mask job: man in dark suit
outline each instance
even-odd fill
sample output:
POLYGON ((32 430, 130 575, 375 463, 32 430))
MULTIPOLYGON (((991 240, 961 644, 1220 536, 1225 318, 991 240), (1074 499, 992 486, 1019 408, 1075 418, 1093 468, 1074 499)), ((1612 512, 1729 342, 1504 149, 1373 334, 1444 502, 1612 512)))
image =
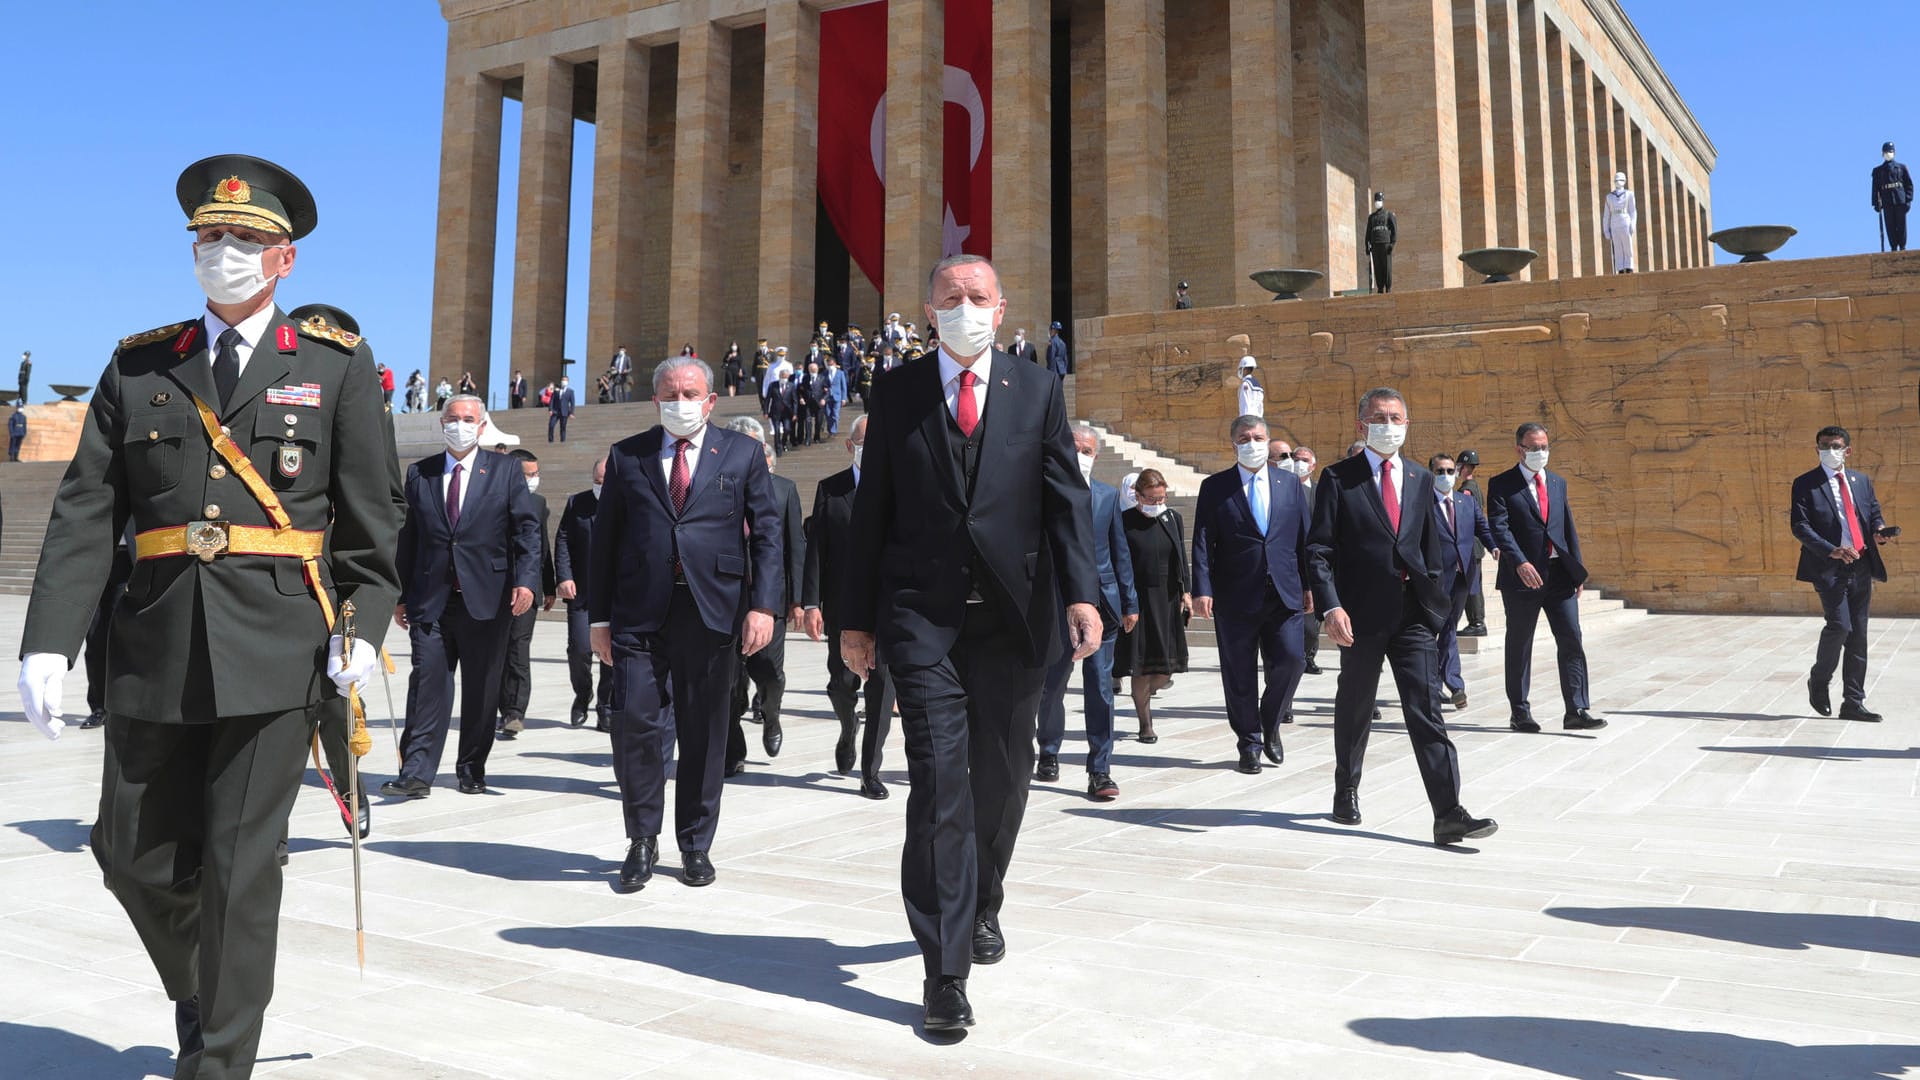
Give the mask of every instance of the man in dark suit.
POLYGON ((400 533, 398 563, 403 590, 393 618, 410 633, 413 667, 409 680, 400 774, 380 787, 383 795, 420 799, 430 794, 451 721, 456 669, 460 675, 460 732, 456 762, 458 789, 465 794, 485 793, 485 767, 493 742, 503 663, 513 618, 532 610, 541 580, 540 513, 516 459, 477 447, 490 422, 481 400, 471 395, 455 395, 441 413, 446 451, 410 465, 403 485, 408 511, 400 533))
POLYGON ((593 532, 588 601, 593 651, 616 671, 612 752, 630 846, 617 880, 621 892, 639 889, 652 877, 664 811, 667 717, 671 716, 678 748, 674 815, 684 884, 704 887, 716 878, 710 855, 722 789, 727 712, 739 659, 768 646, 784 588, 779 511, 761 447, 752 438, 708 424, 716 400, 711 369, 695 357, 674 357, 655 366, 652 386, 663 424, 617 443, 610 452, 593 532))
POLYGON ((798 443, 798 416, 800 412, 800 404, 792 378, 783 375, 772 380, 765 393, 765 411, 771 431, 770 440, 777 454, 784 453, 798 443))
POLYGON ((1033 342, 1027 340, 1025 330, 1021 328, 1015 330, 1011 344, 1007 351, 1016 361, 1039 364, 1040 360, 1036 347, 1033 342))
POLYGON ((1447 547, 1442 576, 1451 600, 1451 613, 1439 635, 1438 648, 1441 665, 1441 692, 1457 710, 1466 708, 1467 700, 1460 660, 1457 628, 1479 574, 1479 561, 1473 556, 1476 542, 1491 550, 1497 550, 1487 518, 1473 495, 1455 489, 1461 472, 1454 459, 1443 453, 1430 458, 1428 467, 1434 475, 1438 522, 1447 547))
POLYGON ((529 384, 521 371, 515 370, 509 384, 510 409, 519 409, 524 407, 529 388, 529 384))
POLYGON ((1867 667, 1868 623, 1873 581, 1889 580, 1878 546, 1899 532, 1886 526, 1870 480, 1864 473, 1845 467, 1852 443, 1846 429, 1829 425, 1816 434, 1819 465, 1793 481, 1790 522, 1794 538, 1802 545, 1796 578, 1812 584, 1821 601, 1825 619, 1808 685, 1811 706, 1821 717, 1831 714, 1830 683, 1836 667, 1842 669, 1843 697, 1839 716, 1850 721, 1879 722, 1882 716, 1867 709, 1864 698, 1867 667))
MULTIPOLYGON (((1467 624, 1458 631, 1458 636, 1486 636, 1485 605, 1481 560, 1490 552, 1497 554, 1497 549, 1475 539, 1468 573, 1470 588, 1464 611, 1467 624)), ((1461 452, 1456 459, 1458 476, 1455 488, 1457 492, 1471 496, 1476 503, 1484 508, 1485 500, 1479 482, 1473 477, 1479 463, 1477 451, 1470 448, 1461 452)))
POLYGON ((839 640, 844 609, 843 588, 849 571, 844 561, 851 546, 855 497, 860 479, 868 419, 864 414, 852 424, 846 446, 854 458, 850 468, 826 477, 817 486, 813 512, 806 522, 807 545, 802 592, 807 634, 818 642, 824 635, 828 648, 828 696, 841 726, 835 749, 835 770, 846 776, 853 772, 855 760, 855 738, 861 724, 857 710, 864 684, 866 732, 860 747, 861 795, 875 801, 889 796, 880 776, 882 749, 890 727, 896 696, 884 663, 863 676, 850 670, 844 661, 839 640))
MULTIPOLYGON (((1110 772, 1113 739, 1113 671, 1116 644, 1122 632, 1131 632, 1139 620, 1140 608, 1117 488, 1091 479, 1100 441, 1093 427, 1076 424, 1073 433, 1081 474, 1089 486, 1094 545, 1092 552, 1100 583, 1101 647, 1082 662, 1083 707, 1088 749, 1086 763, 1088 796, 1097 801, 1110 801, 1120 794, 1110 772)), ((1051 782, 1059 778, 1058 754, 1066 731, 1065 691, 1074 662, 1065 648, 1047 673, 1038 718, 1039 759, 1034 779, 1051 782)))
POLYGON ((531 693, 531 643, 539 611, 550 611, 556 600, 558 579, 550 538, 550 508, 546 498, 538 494, 540 479, 538 458, 525 448, 515 448, 507 455, 517 462, 523 473, 531 500, 538 508, 541 594, 545 600, 512 617, 502 674, 497 731, 501 740, 513 740, 524 730, 524 720, 531 693))
POLYGON ((902 877, 908 920, 924 957, 926 1027, 948 1031, 974 1022, 965 984, 972 962, 996 963, 1006 952, 998 917, 1030 779, 1036 716, 1044 675, 1061 640, 1054 624, 1064 599, 1074 658, 1091 656, 1100 640, 1088 490, 1077 469, 1060 383, 990 347, 1005 308, 997 276, 984 258, 962 254, 939 261, 930 276, 926 314, 941 340, 936 355, 878 380, 857 493, 841 652, 850 670, 866 675, 877 661, 888 665, 900 701, 910 780, 902 877))
POLYGON ((587 601, 593 530, 607 462, 604 457, 593 466, 591 488, 568 497, 553 544, 557 596, 566 604, 568 623, 567 652, 570 679, 574 694, 570 715, 571 727, 584 725, 590 706, 596 719, 596 730, 610 733, 610 706, 613 670, 607 664, 598 664, 599 685, 595 696, 594 671, 596 664, 591 651, 587 601))
POLYGON ((1362 450, 1325 469, 1315 490, 1309 571, 1315 606, 1322 612, 1326 634, 1343 651, 1335 704, 1336 781, 1333 820, 1353 826, 1361 822, 1357 793, 1382 665, 1391 664, 1414 754, 1435 817, 1434 842, 1445 845, 1494 834, 1496 822, 1474 817, 1461 805, 1457 753, 1439 712, 1437 635, 1451 606, 1443 581, 1446 552, 1437 519, 1433 476, 1398 453, 1406 437, 1408 412, 1404 396, 1389 387, 1371 389, 1359 402, 1356 426, 1365 443, 1362 450))
POLYGON ((1063 377, 1072 373, 1073 367, 1070 350, 1062 335, 1062 323, 1055 321, 1050 324, 1050 333, 1047 350, 1047 370, 1053 374, 1063 377))
POLYGON ((566 441, 568 423, 575 410, 575 395, 566 376, 562 376, 557 386, 552 392, 548 400, 549 414, 548 439, 550 443, 554 442, 555 430, 557 426, 560 443, 566 441))
POLYGON ((821 369, 820 360, 809 358, 796 386, 799 409, 799 430, 795 440, 798 445, 810 445, 824 439, 827 403, 831 390, 830 381, 821 369))
POLYGON ((28 430, 28 422, 23 410, 24 401, 16 401, 14 408, 8 419, 9 438, 8 461, 19 462, 21 449, 28 430))
POLYGON ((1506 621, 1504 658, 1511 729, 1522 732, 1539 732, 1529 706, 1532 644, 1539 619, 1544 612, 1556 644, 1564 710, 1563 727, 1568 730, 1593 730, 1607 725, 1590 711, 1586 658, 1578 616, 1578 602, 1587 578, 1564 478, 1548 470, 1549 434, 1543 425, 1528 422, 1516 430, 1516 466, 1488 480, 1486 513, 1499 552, 1496 588, 1501 594, 1506 621))
POLYGON ((1308 566, 1309 504, 1296 475, 1270 465, 1267 423, 1251 414, 1236 418, 1229 429, 1238 464, 1203 481, 1195 510, 1193 549, 1195 615, 1214 619, 1229 724, 1236 736, 1239 772, 1260 773, 1262 752, 1276 766, 1285 759, 1278 726, 1285 720, 1304 670, 1304 623, 1312 604, 1304 588, 1308 566), (1258 680, 1262 659, 1266 668, 1267 694, 1259 694, 1258 680))
POLYGON ((788 678, 785 671, 785 639, 789 625, 804 623, 799 602, 806 556, 804 524, 797 484, 776 472, 777 456, 766 442, 763 426, 751 417, 738 417, 728 423, 729 429, 745 434, 761 443, 779 516, 782 535, 783 569, 782 603, 776 610, 773 634, 767 646, 742 660, 733 685, 724 775, 733 776, 745 771, 747 749, 742 720, 750 707, 762 729, 762 747, 769 758, 778 756, 784 740, 780 713, 788 678))

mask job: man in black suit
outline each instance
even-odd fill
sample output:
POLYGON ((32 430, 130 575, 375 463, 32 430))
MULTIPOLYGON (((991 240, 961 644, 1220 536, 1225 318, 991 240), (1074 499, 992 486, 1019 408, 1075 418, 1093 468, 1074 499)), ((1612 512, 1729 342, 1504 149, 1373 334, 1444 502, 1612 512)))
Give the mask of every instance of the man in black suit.
POLYGON ((524 407, 529 387, 526 379, 521 371, 516 369, 509 384, 510 409, 519 409, 524 407))
POLYGON ((524 728, 524 720, 531 693, 531 643, 539 611, 550 611, 556 600, 558 579, 550 539, 550 508, 546 499, 538 493, 540 481, 538 458, 525 448, 514 448, 508 455, 518 463, 524 475, 531 500, 538 508, 542 602, 512 617, 501 683, 497 730, 500 740, 514 740, 524 728))
POLYGON ((639 890, 652 876, 664 810, 666 722, 670 713, 678 750, 674 814, 684 884, 704 887, 716 878, 709 853, 717 824, 723 777, 727 711, 740 655, 751 656, 770 642, 784 585, 780 514, 760 445, 749 437, 708 424, 716 400, 711 369, 701 360, 682 356, 663 361, 653 369, 653 391, 663 424, 615 444, 610 452, 593 532, 588 602, 593 652, 617 670, 612 749, 630 847, 617 879, 621 891, 639 890))
POLYGON ((803 518, 797 484, 776 472, 777 456, 766 442, 764 427, 751 417, 737 417, 727 427, 761 442, 780 520, 783 552, 783 591, 771 639, 765 648, 742 660, 735 678, 729 711, 730 720, 725 762, 726 777, 745 772, 747 749, 742 720, 750 707, 762 729, 762 748, 770 759, 777 756, 784 742, 780 710, 787 684, 785 668, 785 639, 789 625, 804 623, 799 603, 806 553, 803 518))
POLYGON ((888 665, 900 701, 910 780, 902 877, 908 919, 925 963, 924 1003, 928 1030, 952 1030, 974 1022, 965 984, 972 962, 996 963, 1006 952, 998 918, 1031 773, 1037 712, 1044 674, 1062 640, 1054 624, 1064 600, 1074 658, 1091 656, 1101 637, 1088 489, 1078 470, 1059 380, 991 348, 1005 308, 997 275, 985 258, 962 254, 940 260, 930 275, 926 314, 941 340, 936 356, 878 380, 857 492, 841 652, 849 669, 864 676, 878 662, 888 665))
POLYGON ((1195 510, 1193 549, 1195 615, 1214 619, 1229 724, 1236 736, 1239 772, 1258 774, 1262 752, 1276 766, 1285 760, 1279 731, 1304 670, 1304 622, 1312 603, 1304 588, 1309 566, 1308 539, 1311 514, 1305 491, 1294 474, 1271 466, 1266 421, 1249 414, 1236 418, 1229 430, 1238 464, 1203 481, 1195 510), (1258 678, 1264 659, 1268 693, 1259 693, 1258 678))
POLYGON ((596 730, 610 733, 611 667, 600 663, 598 692, 595 696, 594 667, 586 602, 593 530, 607 462, 604 457, 593 465, 591 487, 568 498, 553 544, 557 596, 566 604, 568 620, 567 652, 570 679, 574 694, 570 715, 570 725, 578 728, 586 722, 590 706, 596 718, 596 730))
POLYGON ((1587 576, 1563 477, 1548 470, 1549 434, 1543 425, 1528 422, 1516 430, 1516 466, 1488 480, 1486 513, 1499 551, 1496 587, 1502 598, 1506 621, 1504 656, 1511 729, 1521 732, 1539 732, 1529 706, 1532 644, 1539 619, 1544 612, 1557 647, 1559 674, 1565 710, 1562 726, 1568 730, 1593 730, 1607 725, 1590 711, 1586 658, 1578 616, 1578 604, 1587 576))
POLYGON ((1491 819, 1474 818, 1461 804, 1457 753, 1439 712, 1437 635, 1451 607, 1441 576, 1445 557, 1432 475, 1398 453, 1406 438, 1408 409, 1403 395, 1389 387, 1371 389, 1360 401, 1356 425, 1365 442, 1363 449, 1324 470, 1315 491, 1309 570, 1315 606, 1322 612, 1327 636, 1343 650, 1335 704, 1336 783, 1333 819, 1350 826, 1361 822, 1357 793, 1382 665, 1391 664, 1415 758, 1435 817, 1434 842, 1445 845, 1492 835, 1498 827, 1491 819))
POLYGON ((1454 458, 1444 453, 1432 456, 1427 467, 1434 473, 1438 518, 1447 551, 1442 573, 1451 601, 1451 613, 1439 636, 1438 647, 1441 664, 1441 693, 1457 709, 1465 709, 1467 701, 1460 660, 1457 626, 1476 584, 1481 564, 1474 556, 1475 543, 1496 551, 1489 523, 1477 500, 1471 494, 1457 489, 1461 471, 1454 458))
POLYGON ((798 445, 810 445, 824 438, 827 403, 830 390, 830 381, 823 371, 819 360, 809 358, 796 385, 796 394, 800 411, 798 432, 795 441, 798 445))
POLYGON ((459 791, 468 794, 485 793, 485 765, 494 740, 494 720, 512 617, 531 611, 541 579, 540 513, 516 459, 477 447, 490 421, 479 397, 456 394, 442 412, 442 429, 447 451, 410 465, 403 485, 408 509, 399 537, 398 564, 403 592, 393 614, 396 624, 410 633, 412 658, 400 776, 381 785, 382 795, 421 799, 430 793, 451 721, 456 668, 461 672, 461 720, 456 766, 459 791))
POLYGON ((773 379, 766 389, 764 407, 771 433, 770 440, 777 454, 786 452, 799 442, 798 423, 800 404, 793 382, 789 373, 773 379))
MULTIPOLYGON (((835 749, 835 769, 843 775, 852 774, 855 761, 855 737, 860 728, 859 706, 864 676, 848 669, 839 644, 844 608, 843 589, 848 572, 844 556, 851 546, 855 495, 860 481, 868 417, 862 414, 852 424, 846 446, 853 456, 850 468, 828 476, 817 485, 813 511, 806 524, 807 547, 802 592, 807 634, 818 642, 824 635, 828 648, 828 696, 841 726, 835 749)), ((881 759, 895 704, 895 691, 885 665, 880 664, 864 677, 866 732, 860 747, 861 796, 876 800, 888 798, 888 791, 880 777, 881 759)))
POLYGON ((1878 546, 1899 532, 1886 526, 1870 480, 1864 473, 1845 467, 1852 446, 1846 429, 1829 425, 1816 434, 1819 464, 1793 481, 1790 522, 1794 538, 1802 545, 1796 578, 1812 584, 1821 600, 1825 621, 1808 684, 1810 704, 1821 717, 1831 714, 1830 682, 1837 666, 1842 670, 1843 694, 1840 717, 1848 720, 1878 722, 1883 717, 1867 709, 1864 699, 1867 667, 1868 622, 1873 582, 1889 580, 1878 546))
POLYGON ((549 397, 549 411, 548 442, 553 443, 557 425, 560 443, 566 442, 568 423, 575 410, 576 399, 567 377, 563 375, 549 397))
POLYGON ((1036 347, 1031 341, 1027 340, 1024 328, 1015 330, 1011 344, 1007 351, 1016 361, 1031 363, 1041 363, 1036 347))

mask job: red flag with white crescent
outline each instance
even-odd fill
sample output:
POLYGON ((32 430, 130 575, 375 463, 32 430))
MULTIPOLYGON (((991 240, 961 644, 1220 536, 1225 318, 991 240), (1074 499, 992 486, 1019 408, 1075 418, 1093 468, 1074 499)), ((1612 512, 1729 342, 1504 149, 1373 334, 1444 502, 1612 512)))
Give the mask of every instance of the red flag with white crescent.
POLYGON ((943 206, 942 256, 963 253, 991 257, 991 58, 992 54, 991 25, 992 0, 947 0, 945 7, 944 105, 943 206))
POLYGON ((821 56, 818 113, 818 188, 829 218, 857 266, 877 288, 883 279, 885 197, 884 184, 884 113, 887 76, 887 2, 880 1, 823 12, 820 17, 821 56))

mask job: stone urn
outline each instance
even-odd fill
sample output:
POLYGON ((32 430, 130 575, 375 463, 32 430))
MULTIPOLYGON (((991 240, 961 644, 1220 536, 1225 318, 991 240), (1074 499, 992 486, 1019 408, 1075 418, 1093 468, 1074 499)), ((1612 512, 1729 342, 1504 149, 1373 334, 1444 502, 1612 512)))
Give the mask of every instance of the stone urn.
POLYGON ((1506 247, 1490 247, 1462 252, 1458 257, 1470 269, 1485 276, 1484 284, 1513 281, 1513 276, 1528 266, 1537 256, 1537 252, 1531 249, 1506 247))
POLYGON ((1739 256, 1742 263, 1770 261, 1769 255, 1780 248, 1798 232, 1794 227, 1783 225, 1754 225, 1722 229, 1711 234, 1709 239, 1728 253, 1739 256))
POLYGON ((1274 300, 1298 300, 1300 290, 1309 288, 1324 277, 1324 273, 1309 269, 1266 269, 1249 274, 1250 279, 1263 288, 1274 293, 1274 300))
POLYGON ((78 402, 78 396, 89 391, 92 387, 86 385, 50 384, 50 389, 61 396, 60 400, 66 402, 78 402))

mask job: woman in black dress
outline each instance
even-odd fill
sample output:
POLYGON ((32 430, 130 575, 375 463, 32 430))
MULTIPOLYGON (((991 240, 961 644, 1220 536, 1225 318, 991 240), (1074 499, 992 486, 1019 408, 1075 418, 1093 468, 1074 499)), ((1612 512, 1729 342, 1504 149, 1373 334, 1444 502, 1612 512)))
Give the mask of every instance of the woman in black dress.
POLYGON ((1133 630, 1118 640, 1114 673, 1132 677, 1132 694, 1139 723, 1138 742, 1157 743, 1151 711, 1153 693, 1169 682, 1172 674, 1186 672, 1189 658, 1184 623, 1191 608, 1184 530, 1179 514, 1168 505, 1165 478, 1155 469, 1142 470, 1133 486, 1137 504, 1122 514, 1140 607, 1140 620, 1133 630))
POLYGON ((738 344, 733 342, 724 358, 722 367, 723 373, 722 379, 728 396, 736 396, 745 382, 745 371, 738 344))

